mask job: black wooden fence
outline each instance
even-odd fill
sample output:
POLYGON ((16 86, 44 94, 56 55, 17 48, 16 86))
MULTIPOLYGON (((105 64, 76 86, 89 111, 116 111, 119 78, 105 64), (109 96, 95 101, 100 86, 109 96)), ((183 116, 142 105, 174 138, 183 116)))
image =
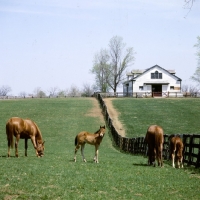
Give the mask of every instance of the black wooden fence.
MULTIPOLYGON (((106 105, 101 95, 102 94, 96 94, 96 98, 97 98, 101 106, 107 125, 109 128, 115 145, 121 150, 128 153, 135 154, 147 155, 147 143, 146 145, 144 138, 146 137, 140 137, 132 138, 122 137, 117 131, 113 125, 112 120, 109 115, 108 112, 106 105)), ((200 167, 200 134, 183 134, 181 135, 179 134, 183 141, 184 147, 183 153, 184 157, 183 158, 183 162, 188 164, 189 165, 193 165, 197 168, 198 167, 200 167)), ((163 155, 164 159, 168 159, 170 158, 169 153, 169 139, 168 139, 170 135, 164 135, 163 155)))

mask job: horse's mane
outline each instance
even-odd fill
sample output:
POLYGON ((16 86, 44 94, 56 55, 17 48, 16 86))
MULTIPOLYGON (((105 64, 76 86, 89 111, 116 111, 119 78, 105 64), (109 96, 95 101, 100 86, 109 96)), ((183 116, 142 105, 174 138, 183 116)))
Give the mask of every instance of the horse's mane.
POLYGON ((42 140, 42 135, 40 130, 36 123, 33 121, 32 120, 33 123, 36 127, 38 132, 37 136, 35 136, 40 140, 42 140), (39 137, 40 138, 38 138, 38 137, 39 137))
POLYGON ((98 134, 101 128, 105 128, 106 127, 101 127, 93 134, 98 134))
POLYGON ((97 130, 94 134, 98 134, 100 130, 101 129, 97 130))

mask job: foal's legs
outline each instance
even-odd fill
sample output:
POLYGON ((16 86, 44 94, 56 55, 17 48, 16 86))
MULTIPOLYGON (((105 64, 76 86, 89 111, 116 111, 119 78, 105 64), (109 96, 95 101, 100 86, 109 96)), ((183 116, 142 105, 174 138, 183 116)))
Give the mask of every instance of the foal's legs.
POLYGON ((83 153, 85 144, 86 143, 79 145, 81 144, 78 144, 76 145, 75 149, 74 158, 74 162, 76 162, 76 154, 78 150, 80 147, 81 145, 81 152, 83 159, 84 162, 86 162, 86 160, 84 156, 84 151, 83 153))
POLYGON ((98 149, 99 145, 95 145, 95 154, 94 161, 95 163, 99 163, 98 160, 98 149))
POLYGON ((84 156, 84 150, 85 144, 84 142, 81 146, 81 151, 82 157, 84 162, 86 162, 86 160, 84 156))
POLYGON ((74 162, 76 162, 76 154, 77 152, 80 147, 80 145, 78 143, 75 148, 74 158, 74 162))
POLYGON ((181 156, 180 161, 180 167, 183 168, 183 156, 181 156))

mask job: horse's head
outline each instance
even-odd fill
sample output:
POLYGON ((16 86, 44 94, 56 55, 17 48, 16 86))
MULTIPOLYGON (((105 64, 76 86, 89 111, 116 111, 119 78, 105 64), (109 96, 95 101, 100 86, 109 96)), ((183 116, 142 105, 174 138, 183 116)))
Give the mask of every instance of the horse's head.
POLYGON ((41 143, 39 141, 37 144, 37 149, 36 149, 39 157, 42 157, 44 154, 44 145, 45 141, 41 143))
POLYGON ((100 136, 103 137, 104 137, 105 131, 105 124, 104 126, 100 126, 99 133, 100 136))

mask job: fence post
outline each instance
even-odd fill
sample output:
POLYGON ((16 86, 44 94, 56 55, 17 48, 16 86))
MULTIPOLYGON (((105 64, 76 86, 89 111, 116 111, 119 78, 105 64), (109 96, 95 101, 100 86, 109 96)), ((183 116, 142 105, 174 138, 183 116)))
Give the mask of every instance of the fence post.
POLYGON ((200 167, 200 147, 199 150, 198 155, 195 167, 197 168, 200 167))
POLYGON ((193 135, 191 135, 190 138, 189 153, 188 158, 188 164, 191 165, 192 161, 191 162, 192 158, 191 157, 192 151, 193 137, 193 135))

